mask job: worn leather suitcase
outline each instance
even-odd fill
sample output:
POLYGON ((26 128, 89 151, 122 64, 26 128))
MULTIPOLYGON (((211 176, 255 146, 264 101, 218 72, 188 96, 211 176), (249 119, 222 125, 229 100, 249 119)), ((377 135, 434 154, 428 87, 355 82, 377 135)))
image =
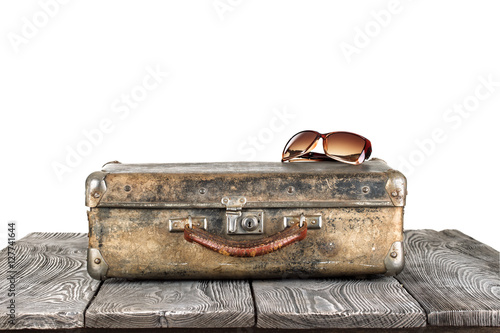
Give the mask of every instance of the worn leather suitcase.
POLYGON ((88 273, 96 279, 119 277, 133 279, 186 279, 320 277, 348 275, 361 276, 375 274, 396 275, 404 266, 403 242, 403 214, 406 192, 406 179, 401 173, 390 168, 383 160, 373 159, 357 166, 334 162, 311 162, 291 163, 255 162, 172 164, 124 164, 113 162, 106 164, 102 170, 91 174, 86 181, 86 204, 88 208, 89 232, 88 273))

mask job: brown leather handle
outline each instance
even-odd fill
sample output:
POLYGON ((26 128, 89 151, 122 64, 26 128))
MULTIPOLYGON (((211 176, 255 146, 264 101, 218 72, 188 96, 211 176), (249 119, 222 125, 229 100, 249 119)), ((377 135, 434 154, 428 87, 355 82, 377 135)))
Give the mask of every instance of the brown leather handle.
POLYGON ((216 252, 226 255, 240 257, 253 257, 263 255, 272 252, 301 240, 305 238, 307 233, 307 225, 304 221, 302 228, 298 223, 280 232, 266 238, 255 240, 249 240, 237 241, 225 239, 219 236, 210 233, 200 228, 185 226, 184 231, 184 238, 190 242, 195 242, 216 252))

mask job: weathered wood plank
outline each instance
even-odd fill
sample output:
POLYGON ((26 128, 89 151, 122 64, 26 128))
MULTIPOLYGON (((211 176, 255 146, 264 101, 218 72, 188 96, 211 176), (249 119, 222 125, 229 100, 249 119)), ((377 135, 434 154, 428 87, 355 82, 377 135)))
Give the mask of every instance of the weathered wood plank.
POLYGON ((404 286, 417 300, 426 311, 429 325, 452 326, 500 326, 500 259, 499 252, 456 230, 446 230, 439 232, 432 230, 412 230, 406 232, 405 247, 407 252, 405 269, 397 278, 404 286))
POLYGON ((83 233, 32 233, 17 242, 15 246, 15 297, 8 296, 7 292, 11 284, 9 270, 7 264, 7 247, 0 252, 0 298, 0 329, 55 329, 78 328, 84 327, 84 311, 101 283, 92 279, 86 272, 86 255, 88 243, 87 235, 83 233), (11 299, 15 299, 15 325, 10 324, 7 309, 11 299))
POLYGON ((86 327, 99 328, 139 328, 184 327, 201 328, 214 327, 248 327, 254 325, 254 307, 249 282, 242 280, 184 281, 129 281, 114 279, 105 281, 98 294, 86 312, 86 327))
POLYGON ((257 280, 252 282, 255 298, 257 317, 257 326, 264 328, 296 329, 331 328, 382 328, 415 327, 425 326, 426 321, 425 314, 418 304, 402 287, 393 277, 381 277, 367 280, 346 279, 271 280, 257 280))

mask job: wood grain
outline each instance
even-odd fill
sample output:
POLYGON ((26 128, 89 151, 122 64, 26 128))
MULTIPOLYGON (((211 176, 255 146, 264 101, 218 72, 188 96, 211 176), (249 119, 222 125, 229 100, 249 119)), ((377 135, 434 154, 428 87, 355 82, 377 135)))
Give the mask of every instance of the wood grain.
MULTIPOLYGON (((256 302, 257 324, 260 329, 273 328, 301 329, 306 328, 388 328, 417 327, 425 325, 426 317, 429 325, 444 326, 500 326, 500 253, 456 230, 435 231, 431 230, 406 231, 406 269, 396 278, 403 284, 404 288, 393 278, 385 277, 365 280, 345 279, 260 280, 252 282, 256 302)), ((87 234, 65 233, 33 233, 17 242, 16 321, 14 328, 8 325, 6 311, 0 311, 0 329, 57 329, 80 328, 84 327, 84 312, 87 327, 106 328, 221 327, 250 327, 254 325, 254 309, 250 284, 246 281, 217 280, 213 281, 139 281, 107 280, 85 313, 86 308, 101 283, 90 278, 86 271, 87 234)), ((9 300, 5 293, 8 287, 6 258, 7 250, 3 249, 0 253, 0 307, 5 310, 9 300)))
POLYGON ((249 327, 254 325, 254 307, 249 282, 242 280, 238 281, 234 280, 192 281, 187 280, 179 281, 130 281, 114 279, 105 281, 97 296, 86 312, 86 327, 99 328, 139 328, 184 327, 201 328, 214 327, 249 327))
POLYGON ((367 280, 345 279, 270 280, 257 280, 252 282, 255 297, 257 316, 257 326, 264 328, 296 329, 331 328, 387 328, 418 327, 425 326, 426 321, 425 314, 418 304, 399 284, 393 277, 381 277, 367 280))
POLYGON ((99 286, 100 282, 92 279, 86 272, 86 255, 88 240, 87 235, 83 233, 32 233, 17 242, 15 246, 16 262, 15 272, 16 270, 15 297, 16 311, 15 326, 9 324, 6 308, 11 298, 6 294, 10 284, 7 278, 7 247, 0 252, 0 310, 0 329, 52 329, 79 328, 84 327, 84 311, 99 286))
POLYGON ((405 269, 397 278, 404 286, 418 301, 426 311, 429 325, 452 326, 500 326, 500 259, 499 252, 456 230, 446 230, 439 232, 432 230, 412 230, 406 232, 405 247, 407 252, 405 269))

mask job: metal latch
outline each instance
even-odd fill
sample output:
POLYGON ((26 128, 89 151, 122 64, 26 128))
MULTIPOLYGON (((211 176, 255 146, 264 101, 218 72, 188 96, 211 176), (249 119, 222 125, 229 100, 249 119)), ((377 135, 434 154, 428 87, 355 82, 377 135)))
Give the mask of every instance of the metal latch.
POLYGON ((322 225, 322 218, 321 214, 315 215, 308 215, 300 214, 302 215, 294 216, 285 216, 283 220, 284 225, 284 229, 298 223, 301 224, 304 222, 308 223, 307 224, 307 229, 320 229, 322 225))
POLYGON ((189 216, 186 218, 175 218, 169 219, 169 231, 172 232, 183 232, 186 225, 188 225, 191 227, 195 227, 207 230, 207 221, 206 217, 193 217, 189 216))
POLYGON ((243 207, 247 201, 245 197, 241 196, 237 196, 233 197, 225 197, 221 199, 222 204, 226 206, 227 234, 263 234, 263 211, 248 211, 242 212, 243 207))

